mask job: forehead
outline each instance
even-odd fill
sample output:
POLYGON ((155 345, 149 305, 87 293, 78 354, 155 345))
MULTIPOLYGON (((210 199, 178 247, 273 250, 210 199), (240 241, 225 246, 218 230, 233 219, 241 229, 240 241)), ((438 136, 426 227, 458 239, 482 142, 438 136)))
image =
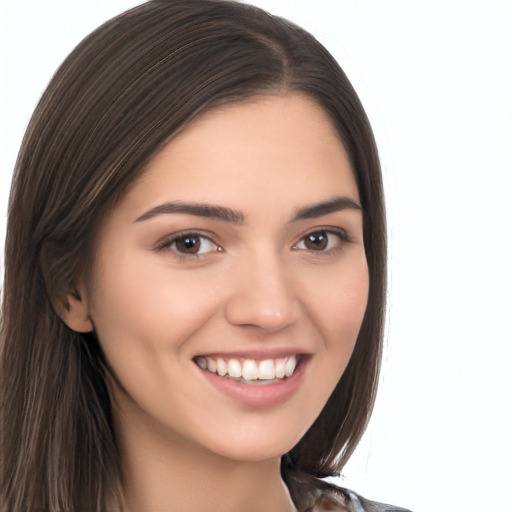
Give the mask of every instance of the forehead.
POLYGON ((349 159, 328 115, 313 99, 299 94, 289 94, 278 96, 267 96, 215 108, 200 117, 170 142, 153 159, 125 199, 130 203, 130 209, 138 211, 161 202, 172 200, 195 201, 224 204, 240 209, 264 205, 268 208, 287 201, 291 208, 301 207, 301 203, 320 202, 333 196, 344 195, 358 201, 358 191, 349 159))

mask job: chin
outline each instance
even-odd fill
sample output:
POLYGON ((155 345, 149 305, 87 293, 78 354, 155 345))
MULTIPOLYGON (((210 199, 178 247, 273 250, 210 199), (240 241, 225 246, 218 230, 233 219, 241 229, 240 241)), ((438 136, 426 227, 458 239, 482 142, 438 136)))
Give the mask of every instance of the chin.
POLYGON ((223 436, 220 435, 213 439, 210 439, 210 443, 204 445, 210 451, 228 459, 235 461, 256 462, 279 458, 293 448, 303 436, 304 432, 295 430, 291 431, 285 428, 278 428, 271 426, 264 428, 245 429, 242 425, 238 432, 225 432, 223 436))
POLYGON ((271 443, 265 443, 263 440, 258 443, 249 446, 244 443, 235 443, 230 446, 219 446, 214 449, 215 453, 227 459, 238 462, 261 462, 280 458, 283 455, 293 448, 294 445, 285 444, 285 445, 276 443, 273 439, 271 443))

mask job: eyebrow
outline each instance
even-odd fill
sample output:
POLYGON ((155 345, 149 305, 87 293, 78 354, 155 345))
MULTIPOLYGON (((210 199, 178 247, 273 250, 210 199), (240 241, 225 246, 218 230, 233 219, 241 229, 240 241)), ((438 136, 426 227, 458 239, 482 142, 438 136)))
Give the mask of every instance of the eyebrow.
MULTIPOLYGON (((186 214, 209 218, 239 225, 243 224, 245 220, 244 214, 240 211, 235 209, 214 205, 199 203, 171 202, 166 202, 149 210, 137 218, 134 222, 141 222, 162 214, 172 214, 177 213, 186 214)), ((352 199, 345 197, 337 197, 330 200, 299 209, 294 216, 291 221, 292 222, 319 217, 338 211, 349 209, 362 211, 361 206, 352 199)))
POLYGON ((210 218, 226 222, 237 224, 244 224, 244 216, 241 211, 229 208, 213 205, 197 203, 171 202, 166 202, 151 209, 143 214, 134 221, 137 222, 147 220, 161 214, 169 214, 178 213, 210 218))
POLYGON ((292 222, 319 217, 335 212, 348 209, 362 211, 362 207, 355 201, 347 197, 336 197, 330 200, 310 206, 299 209, 293 218, 292 222))

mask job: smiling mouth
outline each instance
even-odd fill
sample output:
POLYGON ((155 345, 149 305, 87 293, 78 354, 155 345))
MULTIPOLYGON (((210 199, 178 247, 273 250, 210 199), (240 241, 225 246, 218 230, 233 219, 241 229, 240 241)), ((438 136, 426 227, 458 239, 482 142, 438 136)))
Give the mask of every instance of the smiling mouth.
POLYGON ((208 356, 198 356, 194 358, 195 364, 204 370, 222 377, 246 384, 271 384, 281 382, 292 376, 303 360, 303 356, 290 355, 290 356, 273 359, 266 359, 259 361, 247 358, 240 359, 236 358, 227 358, 208 356))

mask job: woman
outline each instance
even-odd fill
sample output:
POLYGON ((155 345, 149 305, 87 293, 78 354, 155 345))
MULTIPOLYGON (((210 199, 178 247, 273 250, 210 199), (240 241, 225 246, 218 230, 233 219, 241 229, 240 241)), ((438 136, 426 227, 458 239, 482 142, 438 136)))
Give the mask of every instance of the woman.
POLYGON ((372 132, 358 98, 339 66, 314 38, 296 26, 250 6, 222 0, 158 0, 145 3, 106 23, 83 41, 60 67, 33 114, 15 169, 9 210, 2 321, 2 510, 101 511, 178 511, 400 510, 370 502, 318 479, 339 473, 364 431, 374 400, 380 359, 385 289, 385 224, 380 169, 372 132))

